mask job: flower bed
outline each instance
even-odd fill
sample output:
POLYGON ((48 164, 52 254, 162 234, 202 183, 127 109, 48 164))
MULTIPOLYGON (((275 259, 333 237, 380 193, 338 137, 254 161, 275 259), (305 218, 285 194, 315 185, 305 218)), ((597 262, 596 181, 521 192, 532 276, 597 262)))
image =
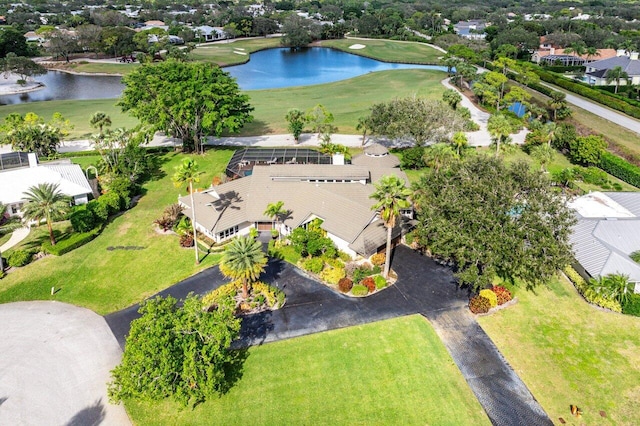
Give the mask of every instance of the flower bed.
POLYGON ((285 302, 285 294, 281 290, 260 281, 252 283, 250 286, 249 298, 242 298, 242 282, 238 280, 221 286, 202 297, 203 306, 209 308, 218 304, 225 299, 232 299, 235 303, 237 315, 245 315, 257 313, 269 310, 275 310, 281 308, 285 302))
POLYGON ((477 315, 488 314, 492 313, 505 307, 510 306, 515 303, 510 291, 504 287, 500 286, 494 286, 489 289, 484 289, 479 292, 479 294, 471 298, 468 305, 471 312, 477 315))

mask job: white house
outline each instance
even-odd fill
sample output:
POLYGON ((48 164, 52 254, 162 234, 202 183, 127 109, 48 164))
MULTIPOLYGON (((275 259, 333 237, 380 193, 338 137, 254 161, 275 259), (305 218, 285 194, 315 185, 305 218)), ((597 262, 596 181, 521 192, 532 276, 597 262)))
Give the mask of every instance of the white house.
POLYGON ((214 27, 206 25, 201 25, 203 26, 194 27, 193 30, 197 36, 202 37, 205 42, 227 39, 227 35, 222 27, 214 27))
POLYGON ((36 155, 32 153, 11 152, 11 153, 0 154, 0 202, 7 206, 7 210, 10 215, 19 215, 23 204, 24 193, 34 186, 45 183, 58 184, 60 192, 70 197, 75 205, 87 203, 92 192, 91 186, 79 165, 68 163, 59 163, 39 164, 36 155))
POLYGON ((586 64, 586 69, 585 78, 587 83, 594 85, 606 85, 614 83, 607 83, 607 72, 616 67, 620 67, 629 75, 629 81, 622 79, 620 82, 621 85, 631 84, 636 85, 640 84, 640 62, 638 52, 632 52, 627 55, 624 50, 619 50, 617 56, 606 59, 596 61, 586 64))

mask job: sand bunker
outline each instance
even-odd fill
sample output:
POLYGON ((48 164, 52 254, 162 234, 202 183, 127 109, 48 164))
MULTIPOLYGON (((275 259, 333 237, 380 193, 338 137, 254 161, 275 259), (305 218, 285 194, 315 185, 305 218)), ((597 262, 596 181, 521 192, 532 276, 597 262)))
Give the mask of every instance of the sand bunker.
POLYGON ((363 49, 367 46, 360 44, 354 44, 350 46, 349 45, 349 49, 357 49, 355 50, 362 49, 363 49))
POLYGON ((247 55, 247 53, 245 52, 238 51, 234 50, 233 53, 241 55, 247 55))

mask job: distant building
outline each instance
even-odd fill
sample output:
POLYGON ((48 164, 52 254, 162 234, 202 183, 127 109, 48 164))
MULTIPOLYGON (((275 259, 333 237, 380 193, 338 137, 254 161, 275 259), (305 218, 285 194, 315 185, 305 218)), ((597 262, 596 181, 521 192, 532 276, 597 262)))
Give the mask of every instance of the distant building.
POLYGON ((58 184, 61 192, 71 198, 76 205, 87 203, 93 191, 85 175, 79 165, 68 162, 59 162, 43 164, 38 163, 37 157, 34 153, 13 152, 0 155, 0 202, 7 206, 8 214, 13 215, 21 215, 21 209, 24 203, 24 193, 34 186, 45 183, 58 184))
POLYGON ((575 210, 578 221, 572 230, 570 241, 573 247, 575 259, 579 264, 576 269, 586 278, 605 276, 611 274, 623 274, 628 276, 631 282, 635 283, 635 292, 640 294, 640 265, 630 258, 630 254, 640 249, 640 193, 632 192, 594 192, 571 201, 569 206, 575 210))
POLYGON ((206 25, 195 27, 193 29, 197 37, 202 37, 203 41, 207 42, 226 39, 228 37, 226 33, 222 27, 214 27, 206 25))
POLYGON ((24 36, 27 42, 39 43, 40 44, 44 42, 45 40, 42 36, 38 34, 34 31, 29 31, 24 34, 24 36))
POLYGON ((629 81, 623 80, 619 81, 622 86, 628 84, 635 85, 640 84, 640 62, 638 52, 631 52, 628 56, 623 50, 619 50, 617 56, 588 63, 586 66, 585 81, 592 85, 608 85, 607 80, 607 75, 608 71, 616 67, 620 67, 629 75, 629 81))
POLYGON ((461 21, 454 25, 454 30, 456 34, 463 38, 480 40, 485 38, 486 36, 484 31, 486 27, 486 23, 484 21, 476 20, 470 21, 461 21))

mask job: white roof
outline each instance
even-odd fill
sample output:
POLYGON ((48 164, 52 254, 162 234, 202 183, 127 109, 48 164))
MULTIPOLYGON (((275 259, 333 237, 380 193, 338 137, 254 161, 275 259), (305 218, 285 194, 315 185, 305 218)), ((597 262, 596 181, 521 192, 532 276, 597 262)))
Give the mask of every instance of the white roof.
POLYGON ((636 217, 632 212, 608 196, 600 192, 593 192, 576 199, 570 202, 569 207, 573 208, 582 218, 631 218, 636 217))
POLYGON ((28 191, 30 187, 45 183, 59 184, 59 189, 64 195, 73 196, 90 194, 92 190, 79 165, 74 164, 62 165, 57 164, 48 166, 40 165, 36 167, 24 168, 16 169, 0 172, 0 202, 7 204, 22 202, 24 196, 24 192, 28 191))

